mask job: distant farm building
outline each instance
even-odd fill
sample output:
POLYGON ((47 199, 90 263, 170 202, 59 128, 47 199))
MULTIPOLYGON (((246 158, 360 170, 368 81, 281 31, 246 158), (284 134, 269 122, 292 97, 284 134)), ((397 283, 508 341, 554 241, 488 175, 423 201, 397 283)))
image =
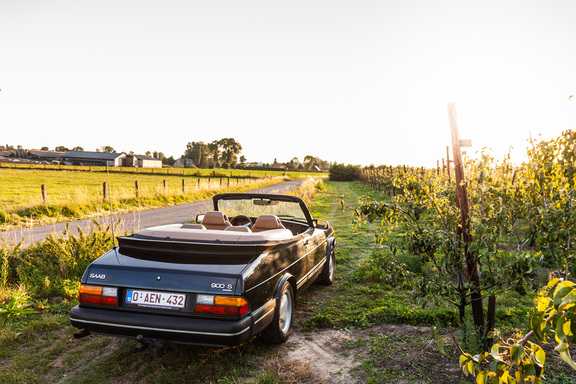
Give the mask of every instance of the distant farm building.
POLYGON ((123 166, 123 161, 127 154, 121 153, 93 152, 79 151, 69 151, 61 156, 62 161, 67 164, 76 165, 103 166, 111 166, 118 167, 123 166))
POLYGON ((150 156, 144 155, 136 155, 128 154, 123 160, 123 166, 132 167, 155 168, 162 168, 162 160, 150 156))
POLYGON ((192 159, 184 158, 179 158, 179 159, 175 161, 174 166, 176 168, 198 168, 192 159))
POLYGON ((6 162, 24 164, 59 164, 60 159, 64 152, 33 150, 23 149, 22 146, 18 146, 14 151, 4 151, 0 152, 0 162, 6 162))

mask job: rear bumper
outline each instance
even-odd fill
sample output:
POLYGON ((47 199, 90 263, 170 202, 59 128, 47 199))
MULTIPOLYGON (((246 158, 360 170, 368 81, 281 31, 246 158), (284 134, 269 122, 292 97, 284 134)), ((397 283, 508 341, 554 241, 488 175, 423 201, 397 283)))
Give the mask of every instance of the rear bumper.
POLYGON ((95 334, 135 338, 139 335, 143 335, 145 339, 160 339, 175 343, 181 343, 212 346, 230 346, 237 345, 246 341, 252 336, 255 320, 253 314, 236 321, 171 316, 95 308, 83 307, 76 306, 71 310, 70 321, 73 326, 80 329, 85 329, 95 334))

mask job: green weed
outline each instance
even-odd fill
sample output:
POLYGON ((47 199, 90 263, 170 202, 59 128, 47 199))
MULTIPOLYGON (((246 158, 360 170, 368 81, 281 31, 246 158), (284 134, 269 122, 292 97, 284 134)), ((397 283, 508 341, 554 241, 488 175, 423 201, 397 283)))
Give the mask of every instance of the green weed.
POLYGON ((20 286, 16 291, 12 291, 8 300, 7 303, 0 303, 0 328, 4 326, 7 323, 17 321, 30 314, 37 313, 34 309, 30 308, 32 305, 31 299, 23 286, 20 286))

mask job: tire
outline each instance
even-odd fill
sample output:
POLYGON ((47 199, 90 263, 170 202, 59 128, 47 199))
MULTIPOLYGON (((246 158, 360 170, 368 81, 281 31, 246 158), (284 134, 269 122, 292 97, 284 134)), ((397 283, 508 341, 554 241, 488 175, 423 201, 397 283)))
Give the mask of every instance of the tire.
POLYGON ((281 293, 278 299, 272 323, 264 330, 263 335, 268 342, 275 344, 282 344, 287 340, 291 332, 291 326, 293 318, 294 302, 294 295, 292 286, 289 282, 285 282, 282 288, 281 293))
POLYGON ((317 282, 322 285, 329 286, 334 282, 335 262, 335 255, 334 246, 332 246, 330 252, 324 265, 323 269, 321 273, 318 277, 317 282))

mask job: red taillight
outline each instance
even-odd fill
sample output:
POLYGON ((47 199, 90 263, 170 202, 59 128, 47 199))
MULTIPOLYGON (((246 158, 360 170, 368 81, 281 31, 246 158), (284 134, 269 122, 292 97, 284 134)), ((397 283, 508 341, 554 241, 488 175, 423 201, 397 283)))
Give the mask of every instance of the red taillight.
POLYGON ((195 312, 197 313, 217 315, 232 316, 241 316, 248 312, 249 312, 249 305, 245 299, 241 297, 214 296, 210 295, 198 295, 197 299, 197 303, 195 307, 195 312))
POLYGON ((104 287, 98 286, 80 285, 79 292, 79 302, 85 304, 93 304, 109 306, 118 306, 117 287, 104 287))

